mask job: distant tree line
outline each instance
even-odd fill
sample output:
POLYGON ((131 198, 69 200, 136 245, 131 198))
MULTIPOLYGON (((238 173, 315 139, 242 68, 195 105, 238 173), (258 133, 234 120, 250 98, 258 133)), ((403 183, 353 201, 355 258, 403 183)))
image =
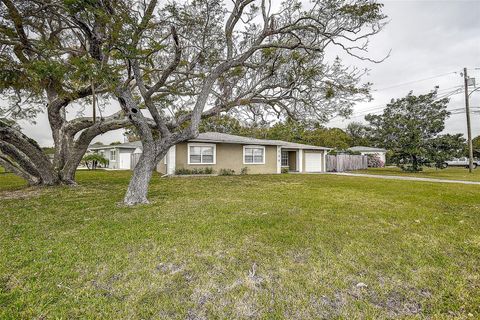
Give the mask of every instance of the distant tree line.
MULTIPOLYGON (((454 157, 466 156, 468 150, 462 134, 443 134, 446 119, 451 115, 447 107, 449 100, 445 98, 439 100, 436 89, 426 94, 415 96, 411 92, 405 97, 393 100, 388 104, 380 115, 369 114, 365 118, 368 124, 352 121, 345 130, 337 128, 328 128, 318 124, 310 126, 288 119, 270 126, 255 125, 251 126, 243 124, 238 120, 227 115, 220 115, 201 122, 200 131, 213 131, 266 139, 283 140, 292 142, 331 147, 341 151, 353 146, 381 147, 388 150, 387 157, 388 162, 396 164, 405 171, 421 171, 423 166, 434 166, 440 169, 446 161, 454 157)), ((473 139, 475 156, 480 156, 480 136, 473 139)))
MULTIPOLYGON (((421 171, 423 166, 433 166, 441 168, 444 162, 453 158, 467 155, 467 147, 463 134, 441 134, 445 127, 445 121, 451 114, 447 111, 448 99, 438 99, 435 90, 426 94, 417 96, 410 93, 405 97, 392 100, 380 115, 369 115, 365 117, 367 123, 353 122, 349 124, 345 130, 338 128, 329 128, 319 124, 308 125, 291 119, 278 122, 272 125, 268 123, 262 124, 254 123, 250 124, 227 114, 222 114, 202 120, 199 127, 200 132, 207 132, 211 131, 263 139, 280 140, 334 148, 338 152, 353 146, 380 147, 387 149, 387 163, 394 164, 407 171, 421 171)), ((480 136, 473 139, 475 157, 480 157, 480 136)), ((126 134, 130 141, 138 140, 134 129, 130 128, 126 134)))

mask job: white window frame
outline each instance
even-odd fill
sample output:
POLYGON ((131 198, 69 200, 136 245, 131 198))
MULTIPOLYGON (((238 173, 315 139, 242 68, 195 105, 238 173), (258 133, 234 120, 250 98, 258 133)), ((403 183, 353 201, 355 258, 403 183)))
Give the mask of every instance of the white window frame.
POLYGON ((266 154, 265 150, 265 146, 257 145, 244 145, 243 148, 243 164, 246 165, 260 165, 265 164, 266 154), (263 149, 263 161, 261 162, 245 162, 245 150, 250 148, 254 148, 263 149))
POLYGON ((289 151, 284 151, 286 150, 282 151, 281 152, 281 166, 284 167, 288 167, 289 165, 289 151), (286 155, 286 163, 284 166, 283 161, 283 156, 284 152, 286 155))
POLYGON ((110 152, 109 160, 113 162, 116 162, 117 160, 117 150, 115 149, 111 149, 110 152), (114 156, 114 158, 112 158, 112 153, 114 156))
POLYGON ((187 146, 187 160, 188 165, 215 165, 216 163, 216 144, 200 143, 188 143, 187 146), (191 147, 213 147, 213 162, 209 163, 202 162, 200 163, 191 163, 190 160, 190 151, 191 147))

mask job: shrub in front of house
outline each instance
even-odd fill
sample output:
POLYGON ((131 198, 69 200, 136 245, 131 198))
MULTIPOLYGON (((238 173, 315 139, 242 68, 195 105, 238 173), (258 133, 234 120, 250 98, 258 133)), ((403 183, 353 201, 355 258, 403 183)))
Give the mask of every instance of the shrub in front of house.
POLYGON ((222 176, 230 176, 235 174, 235 171, 231 169, 220 169, 219 171, 219 175, 222 176))
POLYGON ((368 155, 367 160, 368 167, 377 168, 384 167, 385 165, 385 163, 376 155, 368 155))
POLYGON ((240 176, 241 175, 247 175, 248 173, 248 167, 245 167, 241 168, 240 176))
POLYGON ((214 172, 214 170, 210 167, 206 167, 204 168, 197 168, 191 169, 183 168, 179 168, 175 170, 175 175, 194 175, 209 174, 213 174, 214 172))
POLYGON ((284 173, 289 173, 289 168, 287 167, 282 167, 281 169, 281 173, 286 174, 284 173))

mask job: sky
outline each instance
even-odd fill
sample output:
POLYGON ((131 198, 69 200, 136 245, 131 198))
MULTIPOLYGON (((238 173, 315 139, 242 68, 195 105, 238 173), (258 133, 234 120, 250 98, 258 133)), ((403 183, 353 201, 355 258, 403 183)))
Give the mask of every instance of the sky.
MULTIPOLYGON (((458 89, 458 93, 451 96, 448 109, 453 110, 465 107, 464 95, 462 90, 463 80, 461 73, 464 67, 468 67, 468 75, 477 79, 477 88, 480 88, 480 0, 457 1, 453 0, 437 1, 415 0, 387 0, 381 1, 384 5, 384 12, 388 17, 389 22, 382 32, 370 40, 368 57, 380 59, 391 50, 390 56, 382 63, 377 64, 360 61, 345 57, 345 62, 370 70, 363 80, 373 83, 373 101, 357 104, 350 119, 333 119, 326 126, 345 128, 351 121, 364 121, 364 115, 369 112, 378 113, 393 98, 401 98, 411 91, 415 94, 427 93, 438 85, 440 94, 447 94, 458 89)), ((53 142, 46 115, 42 113, 37 119, 36 124, 21 123, 25 133, 38 141, 41 146, 52 146, 53 142)), ((480 135, 480 89, 471 95, 470 104, 472 108, 472 120, 473 136, 480 135)), ((466 120, 465 113, 459 113, 451 116, 446 123, 445 133, 466 133, 466 120)), ((115 141, 124 141, 123 130, 116 130, 97 137, 94 141, 109 143, 115 141)), ((106 114, 119 110, 118 105, 114 102, 104 110, 106 114)))
MULTIPOLYGON (((457 89, 457 94, 452 95, 447 109, 453 110, 465 107, 462 72, 464 67, 467 67, 467 74, 477 79, 478 88, 480 85, 480 0, 462 1, 384 1, 384 12, 388 17, 389 22, 382 32, 371 39, 369 57, 381 58, 391 50, 390 56, 381 64, 365 63, 349 60, 353 64, 368 68, 371 72, 363 79, 373 83, 373 101, 359 104, 355 107, 352 118, 347 120, 335 119, 327 125, 344 128, 352 121, 364 121, 364 115, 369 112, 381 113, 383 107, 393 98, 402 98, 411 91, 415 94, 423 94, 429 92, 438 84, 439 88, 439 96, 449 93, 457 89)), ((466 116, 464 112, 452 115, 446 122, 445 132, 466 134, 466 116)), ((472 113, 472 131, 474 136, 480 135, 480 113, 472 113)), ((471 94, 470 106, 480 108, 480 90, 471 94)))

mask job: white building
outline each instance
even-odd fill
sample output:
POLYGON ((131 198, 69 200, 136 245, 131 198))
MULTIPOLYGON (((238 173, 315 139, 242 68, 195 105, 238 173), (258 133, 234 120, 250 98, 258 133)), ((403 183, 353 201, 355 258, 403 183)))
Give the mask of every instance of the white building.
POLYGON ((387 150, 382 148, 367 147, 361 146, 355 146, 348 149, 349 150, 353 152, 358 152, 362 155, 377 155, 385 164, 386 160, 386 154, 387 150))
POLYGON ((93 145, 87 149, 91 152, 97 153, 101 155, 109 161, 107 168, 114 169, 126 170, 133 169, 134 165, 134 159, 133 154, 142 154, 142 145, 140 141, 134 141, 136 142, 118 144, 116 145, 93 145))

